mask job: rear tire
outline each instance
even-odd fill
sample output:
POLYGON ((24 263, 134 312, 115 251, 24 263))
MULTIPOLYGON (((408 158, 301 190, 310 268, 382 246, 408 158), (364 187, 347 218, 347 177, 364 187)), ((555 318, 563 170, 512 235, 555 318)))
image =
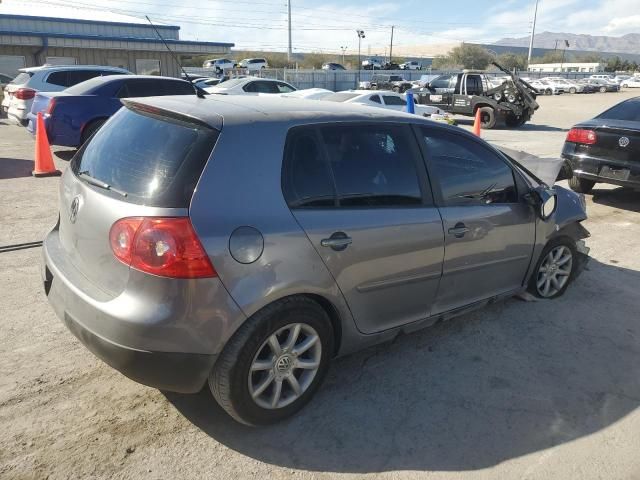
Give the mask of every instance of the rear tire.
POLYGON ((306 297, 289 297, 263 308, 244 323, 228 342, 209 376, 209 385, 214 398, 227 413, 239 422, 249 425, 265 425, 277 422, 293 415, 306 405, 319 387, 327 372, 334 347, 334 336, 330 320, 324 309, 316 302, 306 297), (294 325, 301 325, 297 339, 292 347, 286 345, 293 335, 294 325), (301 353, 296 353, 315 334, 317 338, 311 347, 301 353), (295 367, 305 361, 316 364, 313 375, 310 367, 295 367), (278 355, 271 342, 277 342, 282 354, 278 355), (267 404, 275 400, 275 407, 267 404), (294 383, 300 391, 295 392, 294 383), (314 355, 310 361, 308 355, 314 355))
POLYGON ((553 94, 553 90, 551 89, 546 89, 544 93, 546 94, 544 95, 551 95, 553 94))
POLYGON ((578 91, 577 90, 575 87, 571 87, 569 90, 569 93, 574 94, 578 91))
POLYGON ((599 92, 601 93, 605 93, 606 91, 606 87, 603 86, 599 88, 599 92))
POLYGON ((496 123, 496 119, 495 110, 490 107, 480 107, 480 111, 481 127, 483 129, 491 129, 495 127, 496 123))
POLYGON ((81 137, 81 146, 85 144, 87 140, 89 140, 100 128, 104 124, 106 120, 102 119, 93 121, 86 126, 83 131, 81 137))
POLYGON ((569 185, 572 190, 578 193, 589 193, 593 188, 596 182, 591 180, 581 178, 574 175, 569 179, 569 185))

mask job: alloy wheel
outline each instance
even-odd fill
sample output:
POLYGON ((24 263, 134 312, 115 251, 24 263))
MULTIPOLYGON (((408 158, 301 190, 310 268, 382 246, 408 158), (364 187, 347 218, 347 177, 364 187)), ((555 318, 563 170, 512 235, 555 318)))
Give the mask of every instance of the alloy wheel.
POLYGON ((573 256, 571 250, 567 247, 563 245, 559 245, 551 249, 541 264, 537 273, 536 284, 537 290, 540 296, 547 298, 552 297, 562 290, 569 280, 571 274, 573 262, 573 256))
POLYGON ((320 366, 322 351, 322 347, 319 335, 310 325, 302 323, 292 323, 281 328, 267 338, 259 348, 251 364, 248 376, 248 386, 251 397, 258 406, 267 409, 275 409, 284 407, 292 403, 302 396, 312 383, 320 366))

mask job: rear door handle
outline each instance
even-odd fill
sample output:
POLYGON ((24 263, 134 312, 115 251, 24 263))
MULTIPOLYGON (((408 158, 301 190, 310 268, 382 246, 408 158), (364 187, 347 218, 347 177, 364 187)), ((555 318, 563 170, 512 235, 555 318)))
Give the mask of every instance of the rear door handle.
POLYGON ((448 229, 448 233, 455 236, 457 238, 462 238, 466 233, 470 231, 470 229, 463 223, 459 222, 452 228, 448 229))
POLYGON ((348 236, 343 232, 335 232, 328 238, 322 239, 320 243, 322 247, 327 247, 331 248, 336 251, 341 251, 347 248, 352 242, 352 238, 348 236))

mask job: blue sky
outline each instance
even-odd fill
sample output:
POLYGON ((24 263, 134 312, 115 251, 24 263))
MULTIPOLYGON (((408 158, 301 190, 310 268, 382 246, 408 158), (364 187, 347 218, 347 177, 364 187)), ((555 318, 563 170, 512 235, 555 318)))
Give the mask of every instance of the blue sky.
MULTIPOLYGON (((525 36, 529 34, 535 0, 459 0, 450 3, 432 0, 413 1, 367 0, 292 0, 293 34, 294 49, 301 51, 339 52, 343 45, 353 52, 357 49, 356 28, 362 28, 367 33, 362 45, 363 51, 380 54, 388 44, 392 25, 396 26, 394 43, 399 51, 413 46, 461 42, 491 42, 504 37, 525 36)), ((214 41, 229 41, 245 48, 284 50, 287 43, 286 20, 286 0, 46 0, 4 0, 3 5, 19 5, 31 7, 41 15, 58 11, 65 6, 75 9, 93 9, 97 20, 110 12, 141 16, 148 14, 154 21, 181 25, 181 38, 214 41)), ((640 31, 640 0, 540 0, 537 31, 560 31, 614 36, 640 31)))

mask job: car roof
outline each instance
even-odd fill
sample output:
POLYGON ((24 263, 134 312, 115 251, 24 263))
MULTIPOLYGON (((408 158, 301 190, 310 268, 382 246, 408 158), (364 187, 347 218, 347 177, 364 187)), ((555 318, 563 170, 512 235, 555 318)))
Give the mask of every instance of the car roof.
POLYGON ((127 72, 127 70, 122 68, 116 67, 107 66, 91 65, 42 65, 44 66, 30 67, 19 69, 19 71, 27 73, 40 71, 47 70, 45 71, 62 70, 101 70, 108 71, 127 72))
POLYGON ((140 104, 192 118, 205 123, 214 128, 221 129, 223 125, 234 125, 277 122, 294 124, 321 123, 325 121, 364 121, 405 120, 412 119, 418 122, 422 121, 424 117, 375 107, 360 106, 356 108, 351 104, 339 102, 329 102, 278 96, 251 96, 233 95, 225 96, 213 95, 201 98, 195 96, 170 96, 129 99, 126 103, 140 104))

